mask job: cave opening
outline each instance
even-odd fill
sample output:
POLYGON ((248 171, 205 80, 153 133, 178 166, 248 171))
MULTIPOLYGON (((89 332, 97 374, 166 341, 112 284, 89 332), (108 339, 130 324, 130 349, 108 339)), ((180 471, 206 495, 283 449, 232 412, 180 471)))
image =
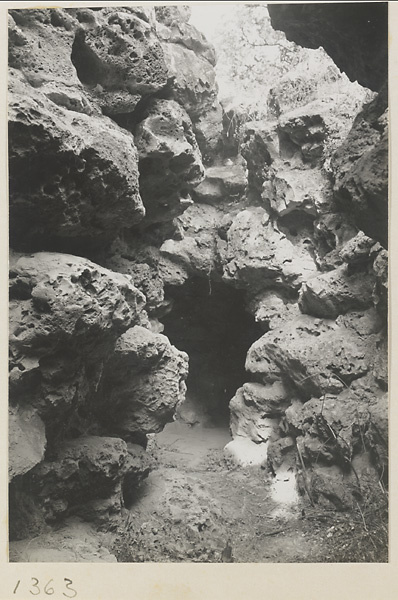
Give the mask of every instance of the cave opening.
POLYGON ((264 333, 261 327, 245 309, 244 291, 233 288, 222 282, 215 282, 196 276, 180 287, 168 288, 168 295, 173 301, 173 310, 161 319, 164 325, 164 333, 177 348, 186 352, 189 357, 186 400, 180 410, 180 418, 192 425, 199 423, 207 427, 229 427, 229 402, 237 390, 247 379, 245 368, 246 355, 250 345, 264 333))

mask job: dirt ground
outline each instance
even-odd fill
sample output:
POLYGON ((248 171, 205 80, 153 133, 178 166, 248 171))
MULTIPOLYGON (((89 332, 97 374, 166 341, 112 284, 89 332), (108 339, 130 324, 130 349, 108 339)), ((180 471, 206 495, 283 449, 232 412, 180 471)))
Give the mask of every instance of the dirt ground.
POLYGON ((259 467, 241 468, 226 462, 222 449, 230 439, 228 429, 195 427, 176 422, 167 426, 163 432, 152 439, 148 447, 156 465, 141 487, 131 507, 124 527, 119 531, 113 551, 121 562, 271 562, 280 563, 301 562, 387 562, 387 529, 377 517, 378 511, 386 511, 386 507, 369 506, 352 513, 339 513, 331 509, 313 508, 305 497, 278 503, 273 492, 273 478, 266 470, 259 467))

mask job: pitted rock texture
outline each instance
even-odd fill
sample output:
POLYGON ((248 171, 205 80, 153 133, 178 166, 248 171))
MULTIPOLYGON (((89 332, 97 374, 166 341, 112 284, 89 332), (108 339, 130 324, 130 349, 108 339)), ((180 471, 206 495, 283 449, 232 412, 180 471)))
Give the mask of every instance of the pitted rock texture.
POLYGON ((327 5, 315 4, 270 4, 269 9, 272 26, 285 32, 288 39, 304 47, 315 48, 322 46, 341 70, 345 71, 350 79, 376 91, 380 89, 387 77, 387 55, 388 7, 387 3, 364 3, 360 6, 350 3, 337 5, 332 3, 327 5))
POLYGON ((16 72, 10 82, 9 117, 10 217, 10 240, 13 247, 21 251, 47 249, 67 250, 101 244, 111 239, 123 228, 139 222, 145 213, 139 193, 137 155, 132 135, 124 131, 107 119, 75 112, 59 107, 38 90, 28 86, 16 72))
POLYGON ((256 443, 269 441, 272 436, 274 436, 277 429, 278 418, 285 414, 285 409, 291 404, 290 391, 280 382, 275 382, 272 384, 264 385, 257 383, 245 383, 243 387, 238 389, 229 406, 231 413, 230 427, 233 438, 240 437, 247 437, 256 443))
POLYGON ((144 297, 134 286, 129 277, 104 269, 85 259, 69 255, 53 253, 40 253, 29 255, 10 255, 10 398, 12 403, 34 406, 46 423, 47 431, 52 437, 59 434, 58 427, 62 427, 62 435, 66 434, 78 409, 95 390, 101 376, 103 366, 118 337, 132 325, 146 321, 146 315, 143 311, 144 297))
POLYGON ((137 326, 130 329, 118 339, 112 358, 108 361, 104 374, 102 394, 106 405, 100 408, 102 417, 111 429, 123 434, 123 437, 144 443, 146 434, 161 431, 164 425, 172 420, 173 414, 184 398, 186 389, 185 380, 188 373, 188 358, 186 354, 173 347, 165 336, 153 333, 142 327, 137 326))
POLYGON ((169 77, 173 79, 173 98, 183 106, 194 122, 201 116, 213 108, 216 103, 216 99, 217 89, 213 64, 203 57, 198 55, 191 50, 180 44, 176 43, 163 42, 162 47, 165 55, 165 59, 168 70, 169 77))
POLYGON ((356 224, 365 234, 381 243, 385 248, 388 244, 388 113, 386 88, 383 88, 379 95, 359 113, 346 140, 332 158, 332 169, 335 181, 334 185, 338 203, 342 210, 352 214, 356 224))
POLYGON ((74 41, 75 29, 80 23, 63 9, 17 9, 9 11, 9 66, 19 70, 26 79, 27 83, 52 99, 57 104, 67 104, 71 110, 92 114, 96 111, 78 78, 76 71, 71 60, 72 47, 74 41))
MULTIPOLYGON (((286 459, 296 466, 299 451, 311 478, 312 499, 349 507, 357 481, 363 475, 355 460, 378 470, 374 485, 387 471, 387 349, 386 325, 388 261, 384 248, 387 228, 386 97, 381 93, 357 118, 346 142, 330 158, 330 137, 335 145, 344 137, 353 116, 343 109, 337 119, 333 102, 316 102, 287 113, 282 99, 271 123, 250 123, 234 128, 240 117, 224 116, 217 99, 214 49, 189 22, 190 7, 178 6, 11 10, 9 20, 10 76, 10 239, 13 250, 10 263, 11 366, 10 389, 10 508, 11 536, 15 539, 43 536, 54 521, 59 526, 74 515, 105 525, 122 518, 124 506, 133 501, 140 483, 150 470, 145 451, 148 433, 158 432, 183 409, 189 358, 160 333, 182 306, 177 293, 198 279, 210 304, 215 297, 221 320, 210 334, 229 340, 231 327, 247 340, 252 318, 237 324, 227 315, 227 290, 260 323, 264 335, 251 346, 246 363, 248 381, 244 383, 243 361, 233 364, 227 387, 216 369, 233 358, 229 352, 214 352, 214 381, 194 374, 192 379, 210 408, 228 388, 231 412, 232 456, 253 450, 253 463, 267 465, 276 471, 286 459), (233 383, 240 367, 243 373, 238 384, 233 383)), ((374 72, 384 52, 384 41, 373 54, 362 53, 362 35, 352 38, 353 24, 349 21, 339 29, 335 41, 344 50, 347 37, 357 48, 343 59, 375 90, 386 71, 374 72)), ((309 26, 306 36, 315 44, 314 28, 322 8, 308 6, 309 26)), ((208 335, 212 321, 206 316, 208 331, 196 326, 184 333, 187 339, 208 335)), ((305 14, 306 7, 281 7, 270 10, 305 14)), ((192 366, 201 348, 208 348, 210 338, 192 348, 192 366)), ((91 560, 113 560, 112 555, 99 556, 95 542, 91 560)), ((324 40, 338 29, 333 19, 324 40)), ((193 316, 186 298, 182 314, 193 316)), ((59 558, 70 560, 69 545, 59 558)))
POLYGON ((246 369, 267 383, 280 379, 282 374, 295 384, 304 397, 340 392, 353 381, 371 371, 382 335, 382 324, 373 309, 366 313, 356 314, 353 323, 343 317, 339 318, 336 322, 331 320, 314 319, 306 315, 302 315, 292 321, 288 321, 279 329, 273 330, 263 335, 249 350, 246 363, 246 369))
POLYGON ((94 23, 87 24, 83 22, 83 26, 77 29, 71 57, 79 78, 83 84, 89 88, 105 114, 111 115, 133 112, 141 97, 161 90, 167 83, 168 75, 159 41, 155 31, 154 20, 150 12, 140 7, 119 8, 106 8, 93 14, 94 23))
POLYGON ((176 102, 168 100, 153 100, 145 112, 145 116, 138 126, 135 135, 135 141, 138 150, 140 177, 140 190, 147 210, 145 223, 158 222, 164 220, 168 221, 185 210, 192 201, 189 195, 189 191, 203 180, 204 173, 200 152, 192 129, 192 125, 188 115, 176 102))
POLYGON ((189 6, 156 6, 155 11, 157 22, 156 28, 159 38, 163 41, 171 43, 179 44, 203 57, 214 66, 216 62, 216 57, 214 48, 210 45, 204 35, 188 22, 190 17, 191 10, 189 6))
POLYGON ((362 271, 356 271, 351 274, 347 267, 343 266, 324 274, 315 277, 303 284, 300 293, 299 304, 302 312, 318 317, 325 318, 335 318, 339 315, 354 309, 359 310, 369 308, 373 305, 372 294, 374 288, 375 282, 372 278, 372 274, 362 271))
POLYGON ((192 120, 196 137, 205 163, 210 164, 214 161, 220 148, 222 133, 222 110, 217 98, 218 89, 215 77, 214 67, 216 63, 216 55, 213 47, 197 29, 187 22, 189 18, 190 11, 189 7, 181 6, 154 7, 157 20, 157 31, 163 49, 169 77, 169 82, 168 86, 172 97, 184 107, 192 120))
POLYGON ((242 211, 236 216, 227 232, 227 242, 223 257, 224 267, 223 280, 239 287, 247 286, 252 290, 259 290, 267 288, 297 290, 308 277, 314 276, 316 268, 313 258, 306 252, 302 252, 287 239, 272 222, 268 213, 262 208, 242 211))
MULTIPOLYGON (((64 441, 57 449, 55 454, 31 470, 25 482, 35 494, 38 502, 43 508, 46 520, 53 521, 66 514, 78 514, 89 520, 98 518, 107 519, 118 515, 123 504, 122 485, 124 477, 128 476, 130 469, 130 454, 125 441, 114 437, 84 436, 73 440, 64 441)), ((142 476, 148 472, 144 466, 142 476)), ((132 472, 136 472, 136 468, 133 464, 132 472)))

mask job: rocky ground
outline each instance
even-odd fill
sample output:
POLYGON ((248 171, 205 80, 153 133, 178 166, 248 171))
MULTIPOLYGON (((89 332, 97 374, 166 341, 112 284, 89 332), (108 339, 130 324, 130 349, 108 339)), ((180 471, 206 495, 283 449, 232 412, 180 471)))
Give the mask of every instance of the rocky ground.
POLYGON ((156 466, 142 485, 130 509, 130 518, 118 537, 113 549, 119 561, 184 562, 385 562, 387 558, 387 531, 383 522, 387 506, 387 496, 382 490, 362 508, 347 514, 312 506, 305 495, 299 495, 292 485, 290 475, 273 477, 266 470, 256 466, 242 468, 225 458, 222 447, 231 439, 227 429, 194 427, 179 423, 169 425, 152 442, 150 451, 156 466))

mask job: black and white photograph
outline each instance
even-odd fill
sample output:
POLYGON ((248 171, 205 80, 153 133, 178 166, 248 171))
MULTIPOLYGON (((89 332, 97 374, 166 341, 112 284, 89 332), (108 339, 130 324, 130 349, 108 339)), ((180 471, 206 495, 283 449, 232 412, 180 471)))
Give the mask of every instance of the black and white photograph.
MULTIPOLYGON (((60 3, 59 7, 16 2, 8 6, 8 230, 9 236, 8 563, 389 563, 389 175, 388 2, 230 3, 136 2, 60 3)), ((49 584, 30 571, 27 580, 17 579, 9 597, 80 597, 71 578, 49 584)))

